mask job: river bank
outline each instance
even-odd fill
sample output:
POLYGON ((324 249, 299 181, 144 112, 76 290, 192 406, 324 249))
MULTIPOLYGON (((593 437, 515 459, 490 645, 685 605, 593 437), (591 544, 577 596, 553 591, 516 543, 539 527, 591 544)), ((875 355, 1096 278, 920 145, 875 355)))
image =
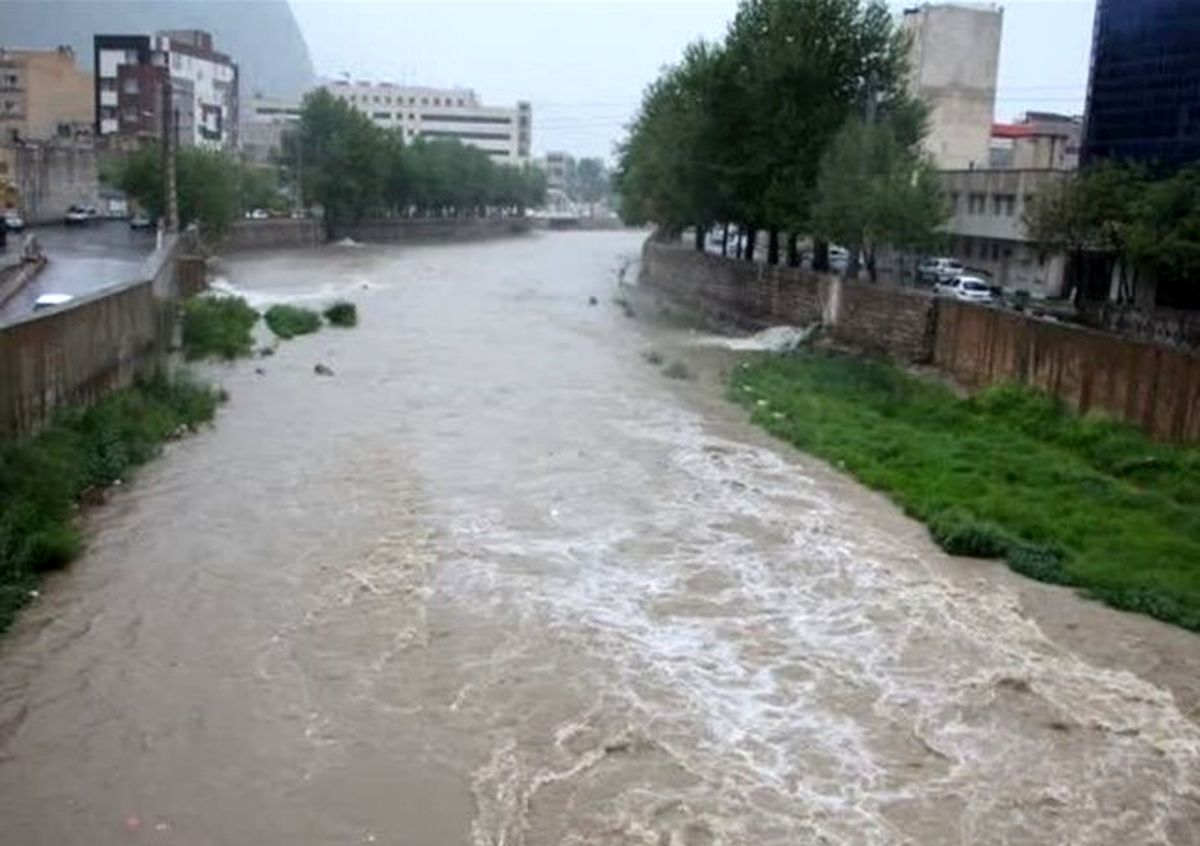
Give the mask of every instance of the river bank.
POLYGON ((947 557, 887 500, 758 430, 723 395, 729 351, 697 344, 698 333, 640 323, 611 303, 617 271, 641 246, 638 233, 566 233, 447 247, 371 247, 252 254, 225 261, 223 284, 256 304, 355 293, 360 321, 353 335, 324 331, 283 344, 271 358, 213 367, 233 396, 219 426, 182 441, 88 517, 92 542, 81 564, 55 576, 0 650, 0 839, 24 843, 128 843, 132 831, 161 832, 181 845, 215 842, 578 843, 930 843, 1195 842, 1200 730, 1163 679, 1175 671, 1197 677, 1195 636, 1028 582, 1091 653, 1059 636, 1002 566, 947 557), (669 379, 641 356, 650 347, 687 361, 693 379, 669 379), (337 374, 316 378, 318 360, 337 374))

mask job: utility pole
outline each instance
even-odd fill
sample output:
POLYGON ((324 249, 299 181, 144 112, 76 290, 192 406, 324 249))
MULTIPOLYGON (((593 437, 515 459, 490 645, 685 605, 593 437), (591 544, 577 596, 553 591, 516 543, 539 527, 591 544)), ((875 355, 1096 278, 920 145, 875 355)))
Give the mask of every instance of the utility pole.
POLYGON ((162 86, 162 102, 161 106, 162 122, 162 167, 165 195, 164 211, 165 217, 165 230, 171 234, 179 231, 179 219, 177 189, 176 158, 179 128, 179 115, 173 104, 171 80, 168 74, 162 86))

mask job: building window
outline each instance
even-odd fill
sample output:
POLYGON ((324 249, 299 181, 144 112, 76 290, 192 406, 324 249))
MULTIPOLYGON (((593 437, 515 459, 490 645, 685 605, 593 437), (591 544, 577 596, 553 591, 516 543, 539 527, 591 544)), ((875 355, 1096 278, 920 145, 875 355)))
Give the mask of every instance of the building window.
POLYGON ((973 243, 971 238, 964 238, 962 242, 962 247, 961 249, 963 257, 968 259, 972 258, 973 249, 972 251, 973 243))
POLYGON ((417 99, 413 96, 409 96, 408 99, 408 103, 411 107, 411 105, 415 105, 417 99))
POLYGON ((1026 194, 1023 201, 1024 205, 1027 210, 1032 208, 1035 202, 1035 195, 1031 194, 1026 194))
POLYGON ((986 195, 982 193, 973 193, 969 193, 968 204, 968 210, 970 214, 984 214, 986 211, 986 195))
POLYGON ((135 95, 139 93, 138 79, 130 77, 125 79, 122 86, 122 89, 125 94, 135 95))
POLYGON ((457 106, 462 107, 464 106, 464 101, 462 98, 458 98, 457 102, 457 106))
POLYGON ((998 261, 1001 256, 1001 247, 999 242, 992 242, 992 253, 991 257, 993 261, 998 261))
POLYGON ((117 82, 115 78, 108 77, 100 79, 100 91, 110 91, 115 92, 117 89, 117 82))
POLYGON ((1015 208, 1015 195, 1001 194, 997 194, 992 196, 993 204, 993 214, 997 216, 1013 216, 1015 208))
POLYGON ((421 100, 421 104, 424 105, 429 105, 429 101, 428 97, 422 97, 421 100))
POLYGON ((959 195, 957 192, 950 192, 948 195, 948 204, 951 215, 958 213, 959 195))

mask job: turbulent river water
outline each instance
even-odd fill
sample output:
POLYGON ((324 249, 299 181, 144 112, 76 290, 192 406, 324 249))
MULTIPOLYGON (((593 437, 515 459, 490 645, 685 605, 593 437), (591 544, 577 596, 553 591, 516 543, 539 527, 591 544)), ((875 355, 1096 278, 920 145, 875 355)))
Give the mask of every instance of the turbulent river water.
POLYGON ((222 283, 261 303, 349 296, 358 302, 362 324, 284 343, 275 356, 210 371, 232 394, 215 427, 179 442, 88 515, 89 553, 54 580, 0 646, 0 844, 505 844, 1200 844, 1199 639, 1017 578, 993 565, 945 558, 895 508, 824 466, 764 438, 719 397, 720 355, 693 353, 698 380, 670 381, 641 357, 648 345, 690 356, 690 334, 631 321, 612 301, 618 270, 641 246, 637 233, 559 233, 457 246, 367 247, 251 255, 226 262, 222 283))

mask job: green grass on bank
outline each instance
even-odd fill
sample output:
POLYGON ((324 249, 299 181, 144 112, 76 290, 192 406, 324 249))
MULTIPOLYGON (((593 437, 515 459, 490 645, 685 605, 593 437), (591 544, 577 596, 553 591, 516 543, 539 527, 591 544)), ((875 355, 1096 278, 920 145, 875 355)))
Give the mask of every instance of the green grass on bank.
POLYGON ((131 469, 156 456, 163 442, 183 429, 190 429, 213 417, 222 394, 183 377, 154 376, 113 394, 86 409, 65 411, 35 437, 0 443, 0 631, 6 628, 43 573, 64 566, 82 550, 82 539, 74 520, 75 504, 89 489, 101 489, 126 478, 131 469))
POLYGON ((321 322, 320 315, 313 310, 284 304, 272 305, 265 313, 264 318, 271 331, 281 339, 288 340, 298 335, 307 334, 315 332, 320 328, 321 322))
POLYGON ((249 355, 253 346, 253 328, 260 315, 240 297, 226 296, 217 297, 201 296, 192 298, 184 302, 182 320, 182 340, 185 356, 190 360, 213 357, 228 360, 249 355))
POLYGON ((354 327, 357 323, 357 312, 356 307, 353 303, 346 301, 337 301, 323 311, 324 316, 331 325, 345 328, 354 327))
POLYGON ((950 553, 1005 558, 1013 569, 1037 579, 1074 586, 1117 607, 1142 612, 1193 630, 1200 630, 1200 449, 1154 444, 1133 429, 1105 419, 1073 415, 1049 396, 1016 386, 996 387, 970 399, 960 399, 944 386, 914 377, 891 364, 805 350, 796 354, 758 357, 736 370, 731 390, 736 400, 751 409, 754 421, 779 437, 850 472, 866 484, 889 494, 909 515, 926 523, 936 541, 950 553))

